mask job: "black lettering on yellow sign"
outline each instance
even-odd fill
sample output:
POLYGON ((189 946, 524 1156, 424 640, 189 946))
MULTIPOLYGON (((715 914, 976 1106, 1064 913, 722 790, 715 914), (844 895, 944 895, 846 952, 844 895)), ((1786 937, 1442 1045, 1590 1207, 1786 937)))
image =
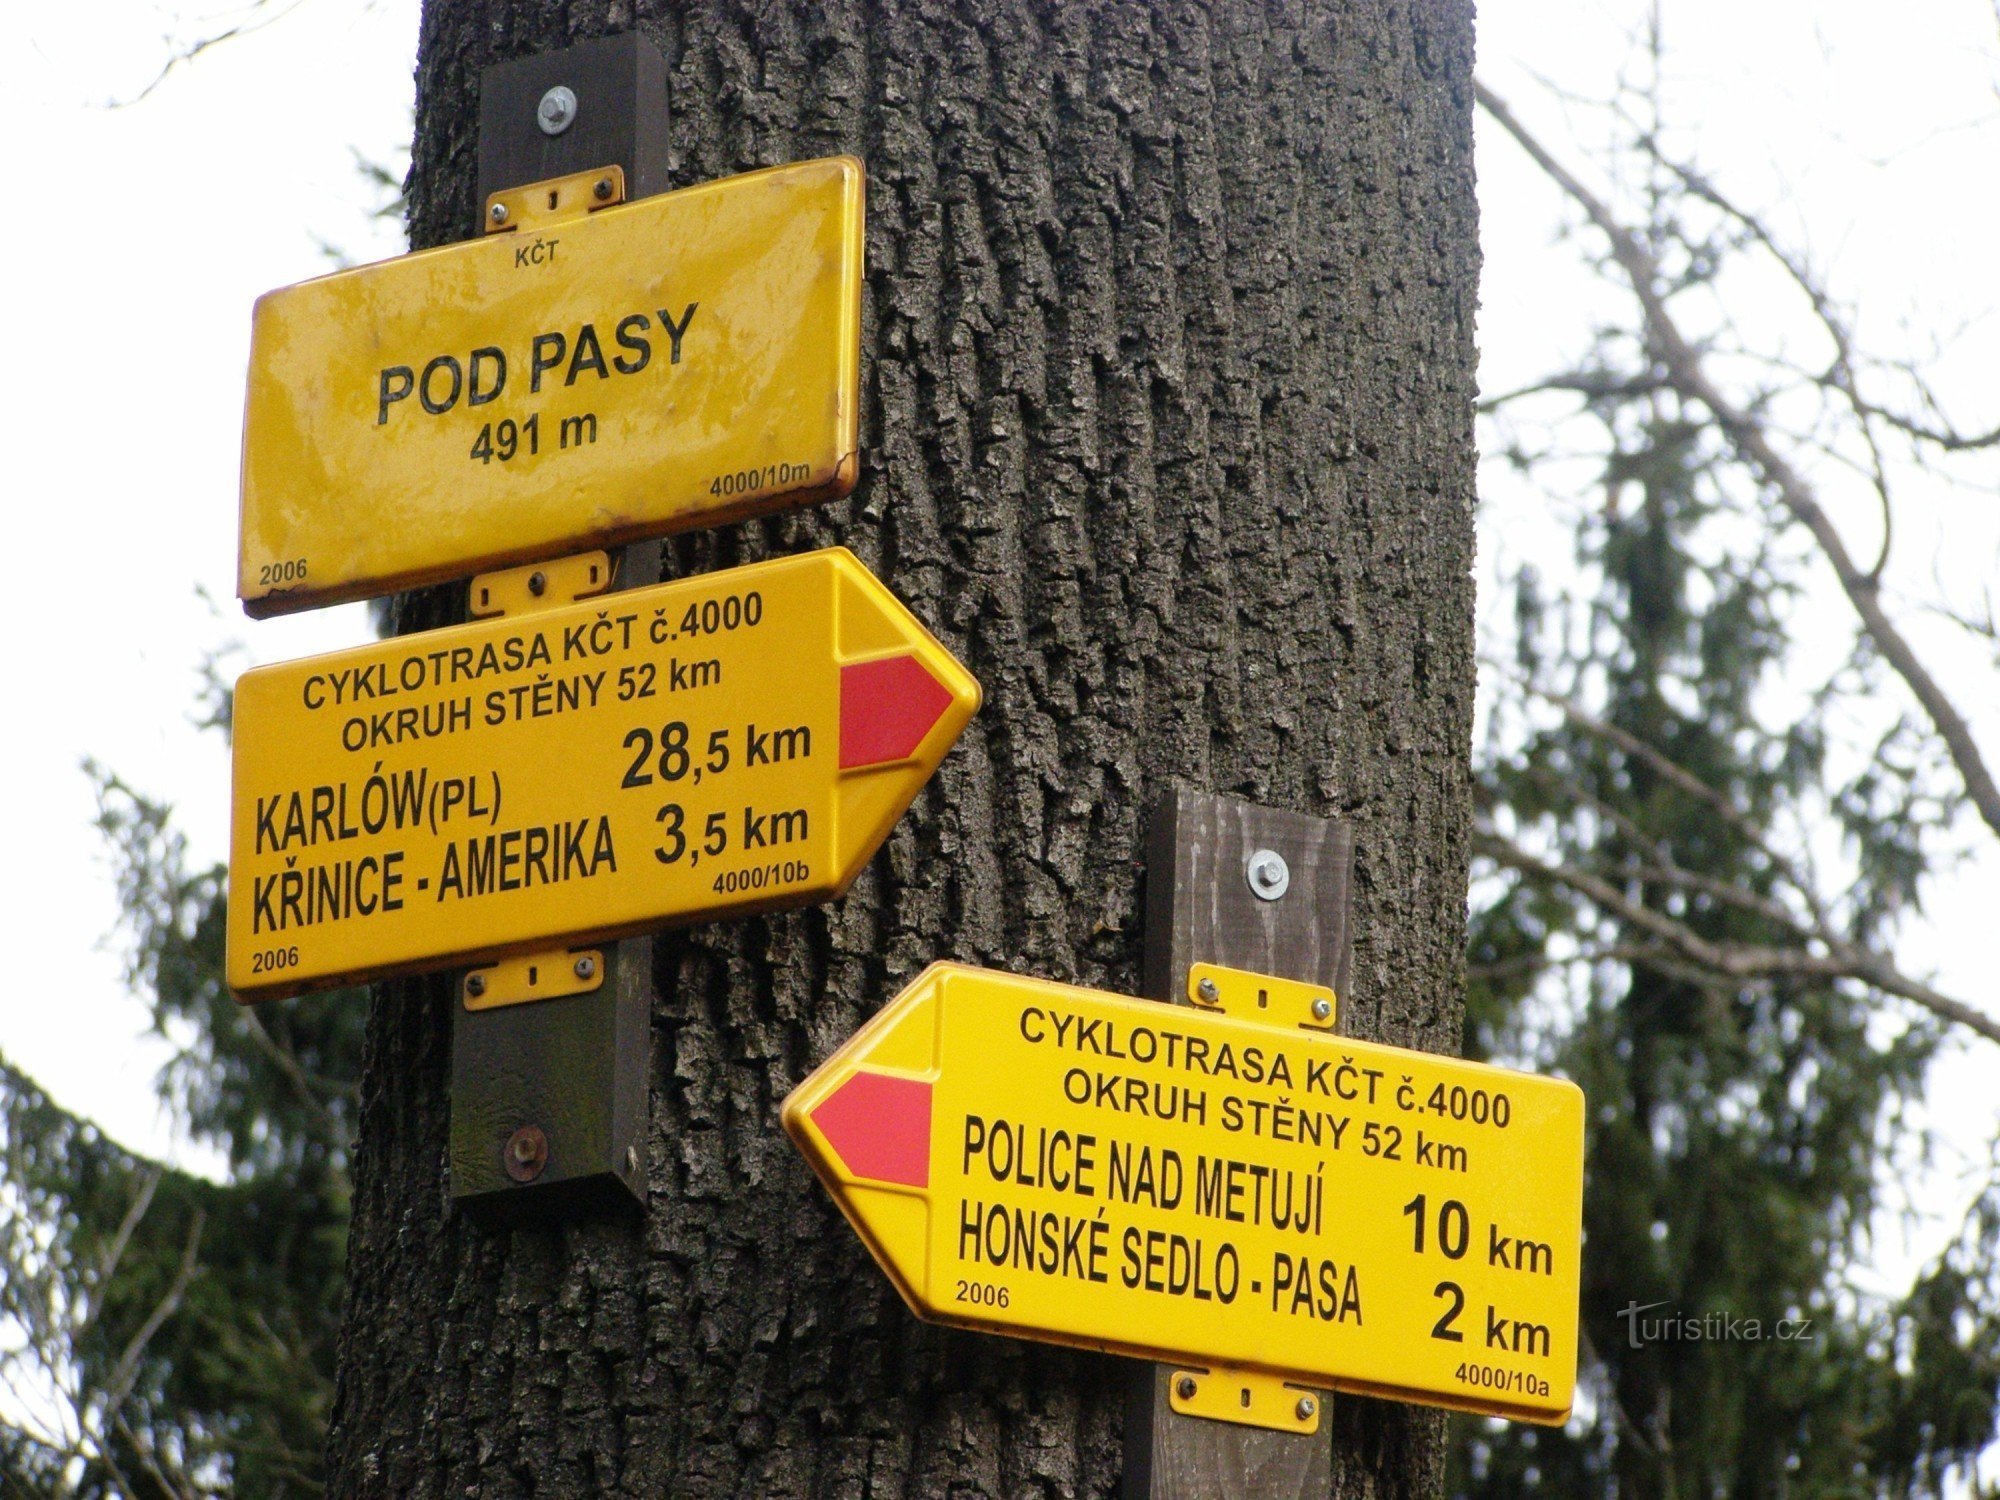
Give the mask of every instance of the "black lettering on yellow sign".
MULTIPOLYGON (((595 323, 583 322, 575 331, 549 330, 531 336, 527 350, 529 394, 540 394, 546 377, 568 389, 587 373, 601 380, 638 374, 652 363, 654 317, 667 341, 668 366, 682 363, 683 342, 700 303, 688 302, 677 318, 666 308, 621 316, 612 331, 614 354, 608 357, 595 323)), ((469 351, 463 360, 454 352, 437 353, 422 364, 420 374, 414 363, 383 366, 377 375, 378 427, 388 425, 394 408, 414 394, 424 412, 440 417, 463 402, 468 408, 491 403, 506 391, 510 366, 506 350, 489 344, 469 351)))
POLYGON ((379 856, 373 854, 300 866, 295 856, 288 856, 284 870, 253 878, 253 933, 281 932, 402 908, 403 852, 390 851, 379 856))
POLYGON ((435 895, 438 902, 563 883, 618 869, 609 817, 599 816, 470 837, 447 844, 435 895))

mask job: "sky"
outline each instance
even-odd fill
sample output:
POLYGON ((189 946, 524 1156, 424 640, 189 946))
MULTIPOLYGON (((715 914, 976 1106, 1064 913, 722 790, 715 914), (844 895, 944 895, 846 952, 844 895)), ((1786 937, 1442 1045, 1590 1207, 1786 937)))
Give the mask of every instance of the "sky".
POLYGON ((211 49, 133 104, 169 55, 170 13, 126 0, 14 10, 0 54, 0 91, 41 120, 33 139, 59 148, 16 153, 17 201, 42 206, 44 227, 1 244, 11 341, 35 358, 9 360, 0 376, 0 424, 17 561, 34 560, 0 604, 13 651, 10 690, 24 717, 0 741, 12 788, 15 856, 0 874, 0 908, 16 970, 0 1005, 0 1050, 62 1102, 137 1149, 211 1168, 162 1114, 151 1081, 170 1051, 122 983, 116 898, 82 761, 91 756, 143 792, 172 801, 198 864, 221 859, 227 842, 228 766, 222 739, 192 722, 200 667, 207 653, 240 642, 229 669, 351 645, 369 634, 360 605, 250 623, 233 599, 238 450, 251 303, 264 290, 332 270, 322 239, 362 261, 399 252, 401 225, 371 221, 376 192, 356 170, 356 153, 394 163, 409 139, 416 0, 306 0, 266 30, 211 49))
MULTIPOLYGON (((209 51, 127 105, 156 75, 189 8, 96 0, 91 5, 19 7, 0 27, 0 81, 36 149, 16 154, 15 202, 35 207, 0 245, 12 357, 0 363, 0 426, 17 568, 0 606, 13 645, 4 758, 15 856, 0 865, 0 906, 14 978, 0 1002, 0 1053, 129 1146, 203 1170, 215 1167, 159 1109, 152 1079, 170 1052, 122 981, 111 870, 95 833, 87 756, 174 805, 198 863, 221 858, 227 823, 227 761, 221 740, 192 722, 199 669, 207 654, 234 644, 231 670, 359 642, 369 630, 358 605, 250 623, 232 599, 237 463, 250 306, 259 292, 329 270, 322 241, 367 260, 400 250, 400 228, 368 217, 375 193, 356 170, 357 155, 395 163, 409 132, 417 0, 294 0, 276 25, 209 51)), ((1865 301, 1864 331, 1885 347, 1951 330, 1936 368, 1967 426, 1993 425, 1992 246, 2000 240, 1991 170, 2000 25, 1979 0, 1745 5, 1738 0, 1678 0, 1664 6, 1681 145, 1812 249, 1828 277, 1865 301)), ((1479 151, 1483 226, 1482 383, 1489 392, 1527 382, 1575 351, 1591 317, 1612 305, 1574 274, 1577 245, 1553 234, 1574 216, 1512 146, 1482 122, 1479 151)), ((1488 0, 1480 15, 1481 73, 1554 145, 1593 118, 1562 95, 1602 96, 1625 66, 1644 7, 1626 0, 1488 0)), ((1928 1108, 1947 1149, 1911 1191, 1929 1206, 1876 1247, 1885 1286, 1933 1249, 1994 1121, 1984 1052, 1960 1046, 1939 1067, 1928 1108)), ((1902 954, 1950 991, 1995 1010, 1987 938, 2000 863, 1987 851, 1936 884, 1902 954)), ((1920 491, 1900 529, 1892 584, 1972 595, 1994 577, 1996 506, 1920 491)), ((1566 549, 1543 507, 1490 469, 1486 575, 1528 549, 1566 549)), ((1935 620, 1912 615, 1912 630, 1965 690, 1989 749, 2000 756, 2000 706, 1991 664, 1935 620)), ((1830 477, 1833 510, 1868 553, 1877 523, 1863 493, 1830 477)), ((1840 614, 1823 576, 1810 607, 1840 614)))

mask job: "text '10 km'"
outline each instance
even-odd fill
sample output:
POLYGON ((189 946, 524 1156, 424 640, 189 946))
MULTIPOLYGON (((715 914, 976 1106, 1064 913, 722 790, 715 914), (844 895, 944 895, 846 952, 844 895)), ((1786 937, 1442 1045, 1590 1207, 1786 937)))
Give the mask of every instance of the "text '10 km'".
POLYGON ((783 1108, 786 1127, 911 1307, 924 1317, 983 1329, 1546 1422, 1564 1421, 1574 1393, 1581 1240, 1582 1094, 1570 1083, 1201 1010, 1174 1008, 947 963, 928 970, 793 1093, 783 1108))

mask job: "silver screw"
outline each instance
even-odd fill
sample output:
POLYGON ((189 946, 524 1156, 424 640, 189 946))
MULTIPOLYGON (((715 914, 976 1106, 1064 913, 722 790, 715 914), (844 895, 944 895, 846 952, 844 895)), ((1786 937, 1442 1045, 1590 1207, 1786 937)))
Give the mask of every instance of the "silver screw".
POLYGON ((1325 1021, 1331 1017, 1333 1007, 1330 1000, 1325 997, 1317 997, 1312 1001, 1311 1012, 1315 1019, 1325 1021))
POLYGON ((1312 1419, 1316 1411, 1316 1404, 1312 1397, 1301 1397, 1297 1403, 1296 1410, 1298 1418, 1302 1421, 1307 1421, 1312 1419))
POLYGON ((465 991, 470 996, 476 998, 484 993, 486 986, 486 982, 483 976, 475 973, 468 976, 465 981, 465 991))
POLYGON ((595 962, 590 956, 578 957, 574 964, 574 973, 579 980, 588 980, 595 974, 595 962))
POLYGON ((577 97, 568 86, 558 85, 546 90, 537 107, 537 122, 543 133, 553 136, 563 133, 574 121, 577 111, 577 97))
POLYGON ((1289 886, 1290 875, 1288 865, 1281 855, 1271 849, 1258 849, 1251 854, 1246 864, 1246 877, 1254 895, 1265 901, 1276 901, 1285 894, 1289 886))
POLYGON ((502 202, 495 202, 489 208, 489 218, 494 225, 501 225, 506 223, 509 217, 509 211, 506 204, 502 202))
POLYGON ((1211 1003, 1216 1003, 1219 999, 1219 989, 1212 977, 1204 977, 1198 982, 1197 991, 1202 1000, 1211 1003))

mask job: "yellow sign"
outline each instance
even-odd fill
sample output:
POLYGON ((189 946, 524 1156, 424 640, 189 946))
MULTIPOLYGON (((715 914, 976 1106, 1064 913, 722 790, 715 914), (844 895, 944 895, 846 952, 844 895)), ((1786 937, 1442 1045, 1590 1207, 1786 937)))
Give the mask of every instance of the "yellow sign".
POLYGON ((1573 1084, 1345 1038, 1313 1027, 1310 1010, 1287 1028, 943 963, 931 967, 785 1100, 783 1123, 913 1311, 936 1321, 1151 1358, 1223 1365, 1346 1390, 1555 1424, 1566 1419, 1574 1391, 1580 1278, 1583 1097, 1573 1084))
POLYGON ((871 856, 978 708, 979 685, 848 551, 831 549, 511 617, 474 623, 247 672, 236 685, 227 978, 240 997, 254 999, 694 920, 816 902, 839 894, 871 856))
POLYGON ((496 565, 654 535, 847 493, 855 481, 864 176, 859 161, 844 156, 755 172, 594 212, 542 230, 524 228, 366 266, 268 293, 255 308, 245 425, 238 594, 259 617, 464 575, 496 565))

